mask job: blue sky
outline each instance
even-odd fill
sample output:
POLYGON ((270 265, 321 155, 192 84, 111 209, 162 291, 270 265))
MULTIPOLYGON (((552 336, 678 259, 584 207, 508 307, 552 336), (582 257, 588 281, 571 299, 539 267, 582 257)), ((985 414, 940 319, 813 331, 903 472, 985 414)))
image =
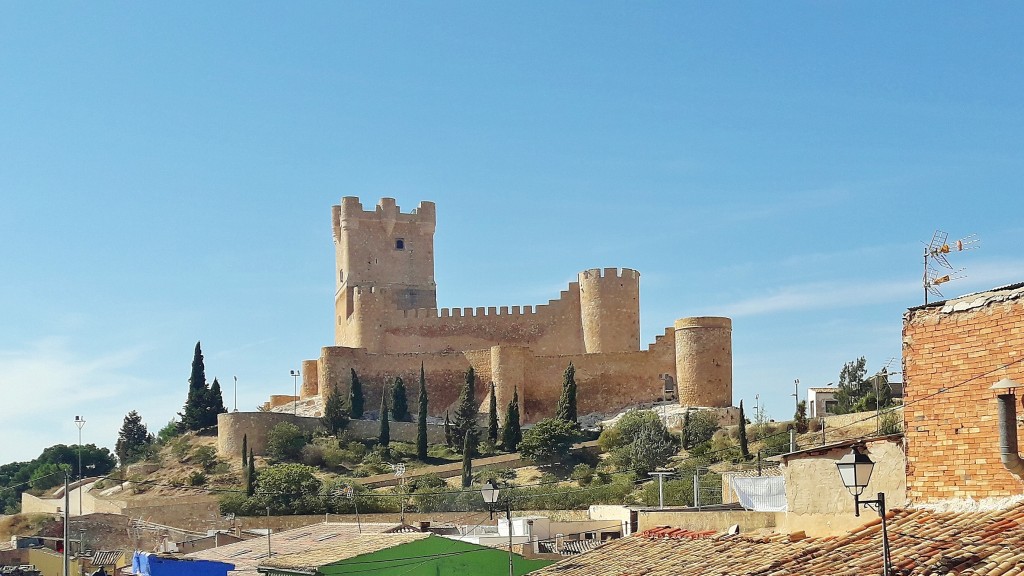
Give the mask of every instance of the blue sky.
POLYGON ((232 377, 237 375, 239 409, 252 410, 271 393, 291 393, 290 371, 332 342, 333 255, 329 208, 346 195, 360 196, 367 207, 388 195, 407 211, 423 199, 437 202, 436 275, 441 307, 544 304, 585 268, 618 266, 640 269, 643 345, 679 317, 728 314, 734 321, 734 397, 752 405, 756 393, 772 418, 789 418, 795 377, 802 387, 835 381, 843 363, 864 354, 872 371, 900 354, 901 314, 921 302, 921 249, 937 227, 957 236, 977 233, 983 248, 951 258, 968 276, 943 288, 946 297, 1024 280, 1020 183, 1024 175, 1023 8, 1019 3, 882 3, 338 2, 6 3, 0 5, 0 248, 4 257, 0 296, 0 463, 35 457, 46 445, 77 442, 74 415, 88 419, 82 440, 112 447, 124 414, 135 408, 155 431, 184 403, 193 345, 201 339, 209 378, 219 377, 231 408, 232 377))

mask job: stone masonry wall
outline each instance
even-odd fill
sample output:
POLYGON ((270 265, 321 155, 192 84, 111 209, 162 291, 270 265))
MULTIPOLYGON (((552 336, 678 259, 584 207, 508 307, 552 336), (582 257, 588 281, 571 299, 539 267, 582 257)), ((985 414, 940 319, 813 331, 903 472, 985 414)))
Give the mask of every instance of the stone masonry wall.
POLYGON ((904 413, 907 444, 907 496, 914 502, 969 498, 1001 497, 1021 494, 1024 484, 1005 469, 1000 460, 996 393, 988 388, 1005 376, 1024 383, 1024 289, 1010 287, 908 311, 904 317, 903 340, 903 362, 905 386, 904 413))
MULTIPOLYGON (((282 422, 291 422, 307 433, 314 433, 320 426, 319 419, 272 412, 235 412, 218 414, 218 452, 221 456, 231 458, 241 453, 242 439, 246 437, 248 446, 257 455, 265 455, 267 446, 267 434, 273 427, 282 422)), ((399 422, 392 421, 388 424, 392 441, 415 443, 417 434, 417 424, 413 422, 399 422)), ((379 421, 363 420, 351 420, 347 428, 349 433, 358 438, 376 438, 379 431, 379 421)), ((444 431, 441 425, 428 425, 428 443, 439 444, 444 442, 444 431)))

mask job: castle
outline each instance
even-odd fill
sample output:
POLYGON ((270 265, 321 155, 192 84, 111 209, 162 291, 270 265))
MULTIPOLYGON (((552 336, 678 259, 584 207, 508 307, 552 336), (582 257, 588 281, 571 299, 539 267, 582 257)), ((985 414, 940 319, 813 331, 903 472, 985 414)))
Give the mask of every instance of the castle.
MULTIPOLYGON (((586 269, 557 298, 536 306, 438 309, 434 276, 433 240, 436 224, 436 204, 424 201, 410 213, 402 213, 393 198, 383 198, 373 210, 365 210, 357 197, 346 197, 332 209, 332 231, 336 251, 334 345, 322 348, 319 359, 303 361, 300 400, 325 395, 333 387, 347 394, 351 368, 359 375, 370 408, 388 381, 399 375, 408 383, 410 405, 415 405, 420 366, 425 367, 431 416, 441 416, 455 403, 467 369, 472 366, 477 374, 477 397, 486 411, 490 382, 494 382, 500 417, 517 388, 524 424, 552 416, 561 391, 562 373, 571 361, 575 367, 579 414, 616 411, 628 406, 675 399, 684 406, 726 408, 732 405, 731 319, 718 317, 693 317, 678 320, 643 351, 640 346, 639 272, 632 269, 586 269)), ((293 396, 272 396, 270 408, 297 400, 293 396)))

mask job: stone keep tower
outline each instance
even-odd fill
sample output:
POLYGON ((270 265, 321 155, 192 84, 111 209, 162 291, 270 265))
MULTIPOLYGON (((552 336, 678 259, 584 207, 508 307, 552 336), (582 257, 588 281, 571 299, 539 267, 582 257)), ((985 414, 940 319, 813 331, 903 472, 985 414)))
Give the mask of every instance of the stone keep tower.
POLYGON ((336 312, 335 343, 339 346, 378 348, 373 341, 384 318, 392 310, 406 310, 420 308, 436 308, 436 287, 434 276, 433 238, 436 224, 436 211, 434 202, 423 201, 412 213, 402 214, 394 198, 382 198, 373 211, 364 211, 358 197, 343 197, 340 205, 332 206, 332 226, 336 255, 336 312))
POLYGON ((640 347, 639 271, 628 269, 605 268, 584 270, 578 276, 582 325, 585 353, 620 352, 638 351, 640 347))
POLYGON ((713 407, 728 407, 732 405, 732 372, 731 319, 724 317, 689 317, 675 321, 676 369, 680 404, 686 406, 713 407))

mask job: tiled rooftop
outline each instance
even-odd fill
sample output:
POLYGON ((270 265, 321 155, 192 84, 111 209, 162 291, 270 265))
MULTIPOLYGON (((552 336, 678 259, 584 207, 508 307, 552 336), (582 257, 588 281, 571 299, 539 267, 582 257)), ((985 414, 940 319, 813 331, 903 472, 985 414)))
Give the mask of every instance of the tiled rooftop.
POLYGON ((259 567, 279 568, 313 573, 321 566, 390 548, 429 537, 430 533, 412 532, 410 533, 393 533, 363 534, 351 539, 334 542, 331 546, 323 547, 313 550, 278 556, 260 563, 259 567))
POLYGON ((694 531, 678 528, 674 528, 667 526, 650 528, 636 535, 643 538, 656 539, 662 538, 667 539, 693 539, 706 538, 715 535, 716 531, 694 531))
MULTIPOLYGON (((531 576, 707 576, 756 574, 760 576, 849 576, 880 573, 882 564, 881 519, 868 516, 866 525, 841 537, 819 538, 791 538, 782 534, 769 537, 717 535, 698 539, 635 536, 609 542, 588 553, 564 560, 535 572, 531 576)), ((1007 510, 971 513, 939 513, 922 510, 891 511, 888 527, 893 574, 903 576, 948 574, 997 575, 1024 573, 1024 504, 1007 510)))
MULTIPOLYGON (((273 554, 272 558, 298 553, 312 553, 319 549, 332 547, 339 541, 353 541, 362 534, 379 534, 400 529, 402 525, 386 523, 362 523, 361 528, 354 523, 320 523, 285 531, 272 533, 270 537, 270 547, 273 554)), ((260 537, 188 554, 183 557, 225 562, 235 564, 235 572, 243 572, 255 574, 257 566, 268 559, 266 537, 260 537)))

